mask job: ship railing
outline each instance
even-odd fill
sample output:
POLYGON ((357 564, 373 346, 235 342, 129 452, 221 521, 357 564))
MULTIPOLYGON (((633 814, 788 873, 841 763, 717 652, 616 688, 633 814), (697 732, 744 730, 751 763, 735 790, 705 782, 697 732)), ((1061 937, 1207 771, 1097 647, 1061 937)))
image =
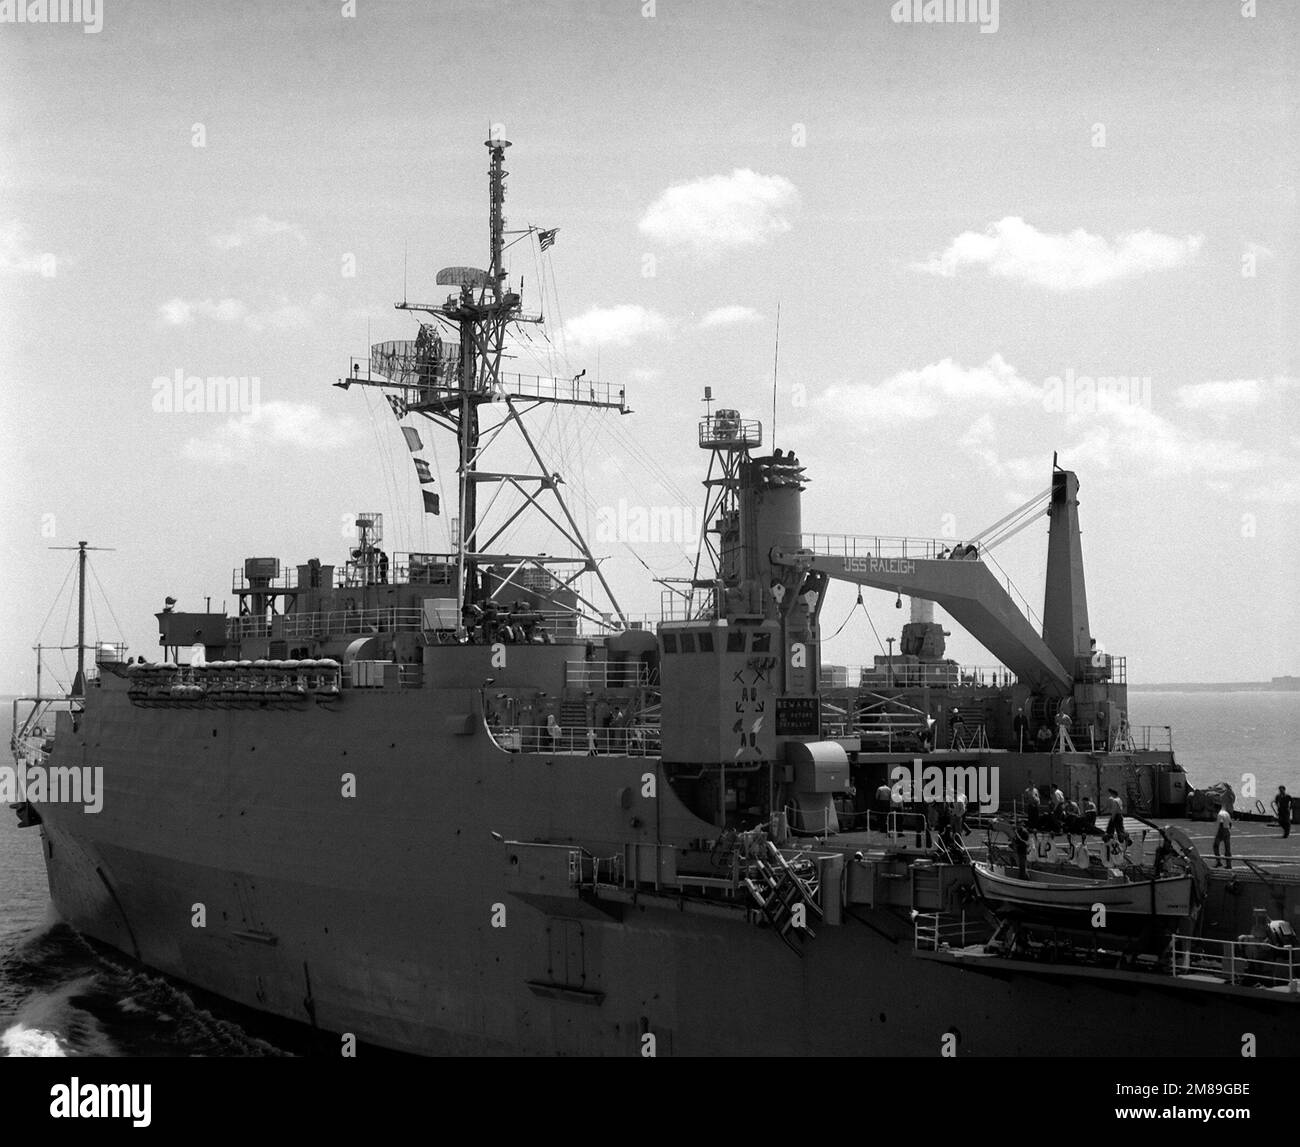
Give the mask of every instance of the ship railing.
MULTIPOLYGON (((810 550, 816 554, 835 557, 850 557, 868 559, 895 558, 932 560, 951 557, 958 543, 952 539, 875 535, 861 535, 806 533, 799 536, 799 548, 810 550)), ((979 560, 979 553, 971 553, 968 559, 979 560)))
POLYGON ((914 918, 914 950, 935 952, 985 943, 990 937, 990 929, 983 915, 969 915, 964 910, 960 913, 917 913, 914 918))
POLYGON ((1016 684, 1017 676, 1003 665, 896 664, 891 667, 874 665, 823 665, 820 672, 821 689, 842 688, 899 688, 925 686, 956 689, 961 688, 1007 688, 1016 684))
POLYGON ((565 686, 589 689, 606 689, 637 688, 649 684, 649 668, 639 661, 584 661, 565 661, 565 686))
POLYGON ((390 574, 393 584, 434 585, 446 585, 455 584, 457 554, 398 552, 394 554, 390 574))
POLYGON ((672 590, 663 590, 661 594, 661 602, 659 622, 709 622, 717 619, 716 597, 712 590, 700 590, 688 597, 672 590))
POLYGON ((839 822, 839 815, 833 807, 809 812, 787 804, 783 811, 787 824, 792 832, 824 836, 844 830, 839 822), (835 828, 830 827, 832 814, 837 818, 835 828))
POLYGON ((1117 730, 1112 740, 1112 751, 1154 751, 1173 752, 1172 726, 1140 725, 1128 725, 1123 729, 1117 730))
POLYGON ((762 423, 756 420, 742 419, 737 411, 724 409, 711 414, 699 421, 699 444, 701 448, 751 449, 759 447, 762 442, 762 423))
MULTIPOLYGON (((570 378, 502 372, 497 375, 500 384, 493 393, 499 402, 507 397, 608 406, 626 410, 626 388, 584 377, 570 378)), ((408 406, 417 409, 461 401, 462 387, 450 385, 405 386, 404 396, 408 406)), ((402 382, 414 381, 404 376, 402 382)))
POLYGON ((226 617, 226 635, 228 641, 238 641, 245 638, 270 637, 271 623, 267 618, 258 616, 226 617))
POLYGON ((419 631, 423 624, 422 609, 412 607, 379 607, 381 608, 336 610, 305 614, 290 613, 272 620, 270 636, 299 637, 310 637, 373 632, 419 631))
POLYGON ((272 577, 249 577, 244 569, 237 568, 232 571, 232 593, 265 591, 269 592, 298 588, 297 568, 281 562, 282 572, 272 577))
POLYGON ((836 832, 871 831, 883 831, 893 838, 916 836, 924 843, 928 838, 928 822, 924 812, 894 811, 887 813, 870 810, 857 811, 840 808, 829 808, 808 812, 787 804, 782 810, 791 831, 803 834, 825 836, 836 832), (837 827, 832 827, 832 813, 837 827))
POLYGON ((626 388, 584 377, 561 378, 510 373, 503 373, 499 376, 504 391, 509 393, 512 397, 541 398, 559 402, 575 402, 611 406, 626 409, 626 388))
POLYGON ((269 619, 261 616, 227 617, 226 622, 226 637, 231 641, 252 638, 301 638, 337 635, 421 630, 423 614, 419 608, 383 607, 372 609, 352 609, 279 615, 269 619))
POLYGON ((1211 978, 1233 984, 1300 994, 1300 948, 1278 946, 1252 938, 1245 940, 1218 940, 1174 935, 1170 950, 1170 972, 1177 978, 1211 978))
POLYGON ((1102 653, 1098 651, 1091 657, 1080 658, 1077 671, 1077 680, 1086 683, 1096 683, 1127 684, 1126 657, 1102 653))
POLYGON ((571 886, 579 888, 593 888, 601 886, 620 887, 624 885, 624 856, 618 853, 604 858, 593 855, 587 849, 579 847, 569 850, 569 882, 571 886))
POLYGON ((41 765, 49 755, 43 746, 54 736, 57 712, 76 712, 80 700, 69 697, 52 697, 18 696, 12 699, 12 720, 10 746, 12 755, 18 760, 41 765), (24 706, 30 706, 24 714, 20 709, 24 706))
POLYGON ((518 725, 502 727, 489 727, 489 732, 497 746, 505 751, 531 755, 598 756, 630 756, 637 757, 658 756, 661 750, 661 729, 657 726, 640 724, 607 728, 585 727, 553 727, 546 725, 518 725))
POLYGON ((363 660, 342 665, 342 683, 349 688, 391 687, 394 679, 384 680, 384 670, 395 670, 395 682, 398 689, 420 689, 423 684, 423 665, 363 660))

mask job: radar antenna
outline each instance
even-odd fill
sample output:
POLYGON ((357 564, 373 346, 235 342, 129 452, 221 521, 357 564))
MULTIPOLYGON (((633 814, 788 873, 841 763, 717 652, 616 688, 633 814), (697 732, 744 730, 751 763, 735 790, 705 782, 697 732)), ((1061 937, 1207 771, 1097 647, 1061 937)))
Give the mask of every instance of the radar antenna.
POLYGON ((363 375, 360 359, 353 359, 349 376, 334 385, 379 387, 389 392, 402 411, 423 416, 456 436, 458 447, 458 512, 453 527, 459 601, 464 612, 501 597, 508 587, 550 590, 544 598, 563 610, 576 600, 576 613, 607 628, 625 625, 624 614, 561 492, 562 477, 547 464, 525 422, 526 416, 545 405, 580 406, 629 413, 625 391, 580 374, 568 379, 504 372, 506 332, 516 323, 542 323, 542 315, 523 313, 521 292, 511 289, 503 259, 506 231, 504 153, 510 143, 493 131, 485 142, 489 152, 489 268, 443 267, 436 284, 455 288, 442 303, 400 302, 396 309, 427 314, 435 321, 421 324, 419 339, 373 344, 363 375), (572 552, 559 555, 516 553, 501 544, 506 533, 530 509, 546 520, 572 552), (483 465, 484 455, 508 430, 517 433, 535 470, 500 470, 483 465), (606 604, 591 600, 578 591, 579 577, 594 572, 606 604), (496 406, 495 421, 484 427, 483 405, 496 406), (496 486, 481 510, 480 487, 496 486), (440 323, 455 333, 456 341, 442 339, 440 323))

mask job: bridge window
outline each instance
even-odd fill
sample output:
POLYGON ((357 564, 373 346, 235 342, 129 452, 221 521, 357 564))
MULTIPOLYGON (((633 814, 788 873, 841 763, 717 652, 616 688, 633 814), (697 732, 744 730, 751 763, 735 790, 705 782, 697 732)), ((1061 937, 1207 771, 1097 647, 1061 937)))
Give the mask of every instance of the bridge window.
POLYGON ((754 634, 752 645, 752 652, 757 653, 768 653, 770 649, 771 634, 768 632, 758 632, 754 634))
POLYGON ((682 633, 680 636, 680 648, 682 653, 693 653, 696 651, 695 640, 695 635, 690 633, 682 633))
POLYGON ((700 652, 706 652, 711 653, 714 649, 713 633, 703 632, 698 635, 699 646, 700 652))
POLYGON ((662 635, 663 650, 666 654, 677 652, 677 638, 675 634, 668 633, 662 635))
POLYGON ((745 641, 746 635, 744 631, 733 629, 728 632, 727 639, 727 652, 745 652, 745 641))

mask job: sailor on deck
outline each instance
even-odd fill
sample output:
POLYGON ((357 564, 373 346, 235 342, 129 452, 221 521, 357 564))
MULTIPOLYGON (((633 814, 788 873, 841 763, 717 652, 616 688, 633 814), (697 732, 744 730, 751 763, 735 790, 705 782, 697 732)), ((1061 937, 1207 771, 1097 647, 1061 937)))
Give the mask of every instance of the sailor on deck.
POLYGON ((1031 779, 1023 795, 1023 802, 1025 810, 1027 826, 1031 831, 1037 828, 1039 815, 1039 798, 1037 789, 1031 779))
POLYGON ((1215 868, 1224 866, 1220 859, 1220 845, 1223 845, 1227 868, 1232 869, 1231 835, 1232 827, 1232 814, 1228 806, 1222 805, 1219 810, 1217 817, 1217 828, 1213 843, 1213 850, 1215 857, 1215 868))
POLYGON ((1105 839, 1116 838, 1128 844, 1131 840, 1124 828, 1124 805, 1116 789, 1109 788, 1105 807, 1109 817, 1107 826, 1104 835, 1105 839))
POLYGON ((1013 733, 1018 751, 1025 752, 1030 746, 1029 723, 1022 706, 1018 711, 1013 721, 1013 733))
POLYGON ((882 831, 887 830, 887 817, 891 809, 892 791, 887 782, 882 782, 875 794, 875 810, 878 815, 878 820, 882 831))
POLYGON ((1282 833, 1283 838, 1289 837, 1292 821, 1292 812, 1293 798, 1288 795, 1284 786, 1280 786, 1277 795, 1272 801, 1282 833))

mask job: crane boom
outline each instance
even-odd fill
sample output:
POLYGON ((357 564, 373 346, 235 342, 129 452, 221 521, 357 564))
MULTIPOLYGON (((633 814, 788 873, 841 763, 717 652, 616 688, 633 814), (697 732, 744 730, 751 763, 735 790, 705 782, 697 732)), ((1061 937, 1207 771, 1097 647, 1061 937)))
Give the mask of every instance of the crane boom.
POLYGON ((993 655, 1036 691, 1068 696, 1071 688, 1070 675, 989 569, 979 559, 963 560, 928 558, 882 558, 821 553, 811 549, 775 550, 772 554, 772 564, 791 566, 839 580, 896 592, 937 603, 993 655))

